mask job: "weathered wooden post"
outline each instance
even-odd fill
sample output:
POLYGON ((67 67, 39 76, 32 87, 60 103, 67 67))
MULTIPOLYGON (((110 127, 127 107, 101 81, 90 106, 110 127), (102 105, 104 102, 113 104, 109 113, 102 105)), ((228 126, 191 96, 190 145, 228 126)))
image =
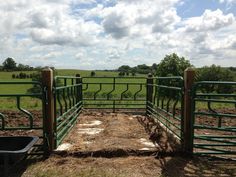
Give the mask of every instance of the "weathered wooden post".
MULTIPOLYGON (((78 86, 76 86, 76 104, 81 101, 82 101, 82 77, 81 79, 80 74, 76 74, 76 78, 77 76, 76 80, 76 84, 81 84, 78 86)), ((80 107, 80 105, 77 106, 80 107)), ((79 110, 78 111, 79 113, 79 110)))
POLYGON ((193 150, 193 121, 191 116, 191 112, 194 110, 191 110, 191 90, 194 83, 195 77, 195 73, 194 69, 190 68, 187 68, 184 72, 184 111, 184 121, 183 126, 184 124, 183 131, 183 144, 184 152, 189 153, 187 154, 192 154, 193 150))
POLYGON ((146 115, 148 115, 151 111, 152 113, 153 103, 152 105, 153 101, 153 78, 151 73, 149 73, 147 78, 147 82, 146 97, 146 115))
POLYGON ((55 146, 54 127, 54 114, 55 116, 54 109, 54 104, 53 85, 53 70, 49 68, 46 68, 42 70, 42 82, 45 93, 45 101, 44 99, 45 105, 45 112, 44 110, 45 116, 44 114, 45 118, 44 125, 45 126, 44 131, 45 131, 48 144, 48 149, 49 153, 53 151, 56 147, 55 146))

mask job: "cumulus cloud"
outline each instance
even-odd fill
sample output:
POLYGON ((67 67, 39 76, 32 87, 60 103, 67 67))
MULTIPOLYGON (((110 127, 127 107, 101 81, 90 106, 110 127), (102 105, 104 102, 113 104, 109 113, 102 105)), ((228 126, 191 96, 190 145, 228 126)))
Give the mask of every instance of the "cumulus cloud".
POLYGON ((176 9, 172 6, 179 1, 175 0, 159 1, 154 0, 150 0, 146 1, 142 0, 139 1, 135 0, 130 1, 122 0, 124 1, 119 1, 116 5, 112 7, 96 7, 92 10, 94 16, 97 12, 99 16, 104 18, 102 22, 105 32, 115 38, 119 39, 123 37, 128 36, 143 34, 143 31, 148 32, 154 32, 164 33, 169 32, 173 29, 175 24, 181 19, 177 14, 176 9), (137 32, 136 28, 139 28, 139 33, 137 32), (99 13, 98 10, 100 8, 101 10, 99 13))
POLYGON ((233 14, 231 13, 226 15, 225 16, 221 10, 218 9, 214 11, 209 10, 205 10, 205 11, 202 16, 198 17, 194 17, 189 19, 185 22, 186 30, 187 32, 202 31, 217 30, 224 27, 231 25, 235 20, 235 18, 233 14))
MULTIPOLYGON (((12 0, 0 2, 0 51, 3 58, 11 55, 15 58, 23 58, 25 62, 34 64, 35 62, 43 64, 54 65, 57 67, 68 67, 88 69, 95 68, 103 69, 108 68, 115 68, 123 63, 131 65, 146 63, 149 64, 156 63, 167 54, 174 52, 187 57, 193 61, 195 65, 204 65, 219 59, 220 57, 224 56, 221 62, 226 59, 232 65, 236 64, 232 58, 235 58, 236 39, 233 34, 236 29, 236 20, 233 14, 221 9, 213 10, 205 10, 201 15, 194 17, 183 17, 178 14, 178 7, 185 1, 181 0, 101 0, 37 0, 33 1, 27 0, 12 0), (41 62, 42 58, 46 59, 41 62)), ((233 4, 234 0, 220 0, 221 3, 229 3, 233 4)))

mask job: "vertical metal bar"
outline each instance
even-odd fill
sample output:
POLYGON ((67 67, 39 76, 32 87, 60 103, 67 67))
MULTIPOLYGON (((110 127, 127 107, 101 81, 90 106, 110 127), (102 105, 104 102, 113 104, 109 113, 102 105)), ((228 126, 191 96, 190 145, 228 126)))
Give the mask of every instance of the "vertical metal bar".
POLYGON ((157 99, 156 97, 157 101, 157 107, 159 107, 159 106, 160 102, 159 104, 160 100, 160 92, 161 92, 159 87, 158 89, 159 81, 160 83, 159 79, 156 78, 156 86, 155 86, 157 90, 157 99))
POLYGON ((0 112, 0 117, 2 121, 1 128, 3 131, 5 127, 5 116, 1 113, 0 112))
POLYGON ((33 128, 33 117, 31 113, 26 110, 22 108, 21 109, 20 102, 20 96, 18 96, 16 97, 17 101, 17 108, 22 112, 28 116, 30 124, 30 128, 33 128))
POLYGON ((71 85, 72 85, 71 89, 72 103, 73 107, 75 104, 75 100, 74 89, 75 91, 74 83, 74 79, 71 79, 71 85))
POLYGON ((69 101, 69 109, 71 109, 72 105, 71 98, 71 94, 70 89, 71 88, 67 87, 67 97, 69 101))
MULTIPOLYGON (((65 105, 65 111, 66 113, 68 109, 67 105, 66 94, 66 88, 63 88, 63 98, 65 105)), ((65 77, 64 79, 64 86, 68 85, 67 84, 67 81, 65 77)))
POLYGON ((64 114, 63 113, 63 106, 61 102, 61 94, 60 96, 61 90, 56 90, 55 94, 57 95, 57 100, 59 104, 60 108, 60 115, 64 114))
POLYGON ((113 113, 115 113, 115 108, 116 110, 115 105, 115 100, 113 100, 113 113))

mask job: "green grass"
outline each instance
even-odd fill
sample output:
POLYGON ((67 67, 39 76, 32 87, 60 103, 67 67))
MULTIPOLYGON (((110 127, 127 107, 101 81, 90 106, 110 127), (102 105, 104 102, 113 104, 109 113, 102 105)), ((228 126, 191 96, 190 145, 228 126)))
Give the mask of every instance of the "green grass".
MULTIPOLYGON (((20 84, 20 82, 31 81, 31 79, 13 79, 12 74, 18 75, 21 71, 17 71, 15 72, 0 72, 0 81, 10 81, 19 82, 19 84, 15 85, 8 84, 0 85, 0 94, 25 94, 29 88, 33 86, 30 84, 20 84)), ((91 71, 80 70, 63 69, 56 70, 56 76, 74 76, 79 73, 82 77, 90 77, 91 71)), ((34 98, 23 98, 21 104, 23 108, 30 109, 40 109, 41 105, 41 100, 34 98)), ((0 109, 16 109, 16 98, 10 98, 0 97, 0 109)), ((95 71, 97 77, 118 77, 119 72, 103 71, 95 71)), ((131 79, 131 77, 127 79, 123 78, 116 79, 116 83, 146 83, 145 79, 131 79)), ((111 97, 115 97, 120 98, 121 93, 126 90, 126 84, 124 85, 115 85, 115 91, 111 93, 111 97)), ((92 78, 89 79, 87 78, 82 81, 87 82, 93 83, 97 82, 104 83, 112 83, 114 79, 108 78, 98 78, 100 79, 92 78)), ((99 90, 99 85, 95 85, 91 84, 85 92, 85 95, 88 96, 93 97, 95 92, 99 90)), ((113 85, 109 84, 110 85, 103 85, 102 90, 98 93, 98 97, 103 97, 113 89, 113 85)), ((130 96, 131 97, 140 89, 139 85, 135 86, 129 86, 129 90, 125 93, 124 97, 130 96)), ((146 90, 143 85, 141 93, 140 91, 137 97, 144 97, 146 90)), ((38 71, 22 71, 23 73, 30 74, 37 72, 38 71)), ((146 77, 146 75, 136 75, 139 77, 146 77)), ((67 84, 70 84, 70 79, 67 84)), ((62 81, 61 83, 63 83, 63 79, 62 81)))
MULTIPOLYGON (((84 92, 84 97, 90 98, 94 98, 94 93, 97 92, 97 98, 106 98, 108 93, 113 90, 113 84, 102 84, 102 89, 100 90, 99 84, 89 84, 87 89, 84 92)), ((32 87, 32 85, 20 84, 15 85, 0 85, 0 94, 22 94, 26 93, 28 89, 32 87)), ((92 71, 78 70, 64 69, 60 69, 56 71, 58 76, 74 76, 79 73, 83 77, 89 77, 92 71)), ((34 98, 23 98, 22 101, 22 107, 29 109, 40 109, 41 105, 41 100, 34 98)), ((0 109, 16 109, 16 98, 0 98, 0 109)), ((16 72, 0 72, 0 81, 15 81, 19 82, 24 81, 31 81, 31 79, 12 79, 12 74, 19 74, 20 71, 16 72)), ((120 84, 115 85, 115 90, 110 94, 111 98, 120 98, 122 93, 127 89, 127 84, 120 84)), ((85 78, 82 83, 109 83, 113 83, 113 78, 85 78)), ((146 83, 146 79, 141 79, 139 78, 135 79, 129 78, 118 78, 114 81, 117 83, 146 83)), ((124 93, 124 98, 132 98, 136 92, 138 92, 140 88, 140 85, 130 85, 128 91, 124 93)), ((119 72, 103 71, 95 71, 97 77, 117 77, 119 72)), ((234 104, 214 103, 212 107, 215 109, 223 108, 227 107, 234 108, 234 104)), ((143 84, 141 92, 137 93, 137 98, 144 98, 146 93, 146 89, 143 84)), ((197 107, 201 109, 207 109, 207 103, 198 102, 197 107)), ((36 71, 22 71, 27 74, 31 74, 36 71)), ((142 77, 146 77, 146 75, 136 75, 142 77)), ((86 84, 84 84, 83 86, 84 90, 86 88, 86 84)), ((70 81, 67 83, 70 84, 70 81)))

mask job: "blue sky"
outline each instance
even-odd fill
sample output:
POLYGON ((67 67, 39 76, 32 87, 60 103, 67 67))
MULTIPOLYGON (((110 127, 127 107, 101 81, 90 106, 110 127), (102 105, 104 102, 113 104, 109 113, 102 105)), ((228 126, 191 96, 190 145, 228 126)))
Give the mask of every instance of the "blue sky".
POLYGON ((210 10, 214 11, 218 9, 225 13, 234 13, 232 14, 236 15, 236 9, 234 4, 232 2, 231 4, 227 3, 219 3, 219 1, 215 0, 185 0, 183 5, 178 6, 177 9, 178 15, 179 15, 184 18, 187 18, 197 16, 201 16, 201 14, 203 14, 206 9, 210 9, 210 10))
POLYGON ((224 66, 236 66, 236 38, 235 34, 236 28, 236 0, 37 0, 33 1, 27 0, 13 0, 9 1, 1 1, 0 6, 0 64, 8 57, 13 57, 17 63, 21 63, 36 66, 53 66, 57 68, 92 69, 114 69, 123 64, 133 66, 140 64, 145 64, 150 65, 154 63, 159 63, 166 55, 174 52, 184 57, 197 67, 214 64, 224 66))

